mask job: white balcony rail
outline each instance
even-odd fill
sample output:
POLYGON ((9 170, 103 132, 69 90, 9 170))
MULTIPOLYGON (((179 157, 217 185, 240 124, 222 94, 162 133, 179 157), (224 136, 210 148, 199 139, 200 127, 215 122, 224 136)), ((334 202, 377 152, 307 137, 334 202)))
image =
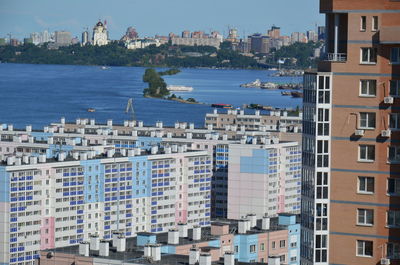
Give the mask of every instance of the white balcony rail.
POLYGON ((347 54, 345 53, 327 53, 327 59, 328 61, 339 62, 346 62, 347 58, 347 54))

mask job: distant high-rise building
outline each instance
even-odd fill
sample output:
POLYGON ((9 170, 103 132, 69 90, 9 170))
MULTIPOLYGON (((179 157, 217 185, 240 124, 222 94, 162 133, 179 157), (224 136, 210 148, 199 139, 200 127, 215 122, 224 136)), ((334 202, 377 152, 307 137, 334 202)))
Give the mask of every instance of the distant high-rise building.
POLYGON ((325 38, 325 26, 319 26, 318 29, 318 40, 324 40, 325 38))
POLYGON ((270 30, 267 31, 267 35, 272 39, 276 39, 280 38, 280 27, 278 27, 274 25, 273 25, 270 30))
POLYGON ((42 43, 46 43, 51 41, 49 32, 47 31, 49 30, 44 30, 42 34, 42 43))
POLYGON ((108 34, 107 30, 106 25, 99 21, 95 26, 93 29, 93 45, 100 46, 107 45, 109 41, 108 38, 108 34))
POLYGON ((263 34, 257 33, 248 37, 249 41, 250 51, 252 52, 265 54, 269 53, 270 49, 270 37, 262 35, 263 34))
POLYGON ((312 30, 308 30, 310 31, 307 31, 307 38, 309 42, 317 42, 318 40, 318 36, 316 32, 312 30))
POLYGON ((182 38, 189 38, 190 36, 190 31, 186 30, 182 32, 182 38))
POLYGON ((307 37, 304 33, 298 32, 293 32, 291 35, 291 42, 292 44, 298 42, 306 43, 307 41, 307 37))
POLYGON ((85 30, 82 34, 81 44, 84 46, 85 45, 89 42, 89 34, 88 30, 85 30))
POLYGON ((37 45, 41 43, 41 38, 39 33, 35 32, 34 32, 30 34, 30 38, 32 39, 32 43, 35 45, 37 45))
POLYGON ((59 46, 66 46, 71 44, 72 36, 71 38, 71 33, 67 31, 56 31, 55 34, 55 44, 59 46))

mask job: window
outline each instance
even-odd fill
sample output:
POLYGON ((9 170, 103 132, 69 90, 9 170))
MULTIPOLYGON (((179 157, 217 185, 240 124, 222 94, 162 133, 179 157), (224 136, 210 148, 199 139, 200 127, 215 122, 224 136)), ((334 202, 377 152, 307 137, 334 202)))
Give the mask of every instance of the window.
POLYGON ((372 257, 373 255, 373 242, 371 241, 357 240, 357 255, 359 256, 363 256, 372 257))
POLYGON ((388 161, 391 163, 399 163, 400 161, 400 146, 389 146, 388 149, 388 161))
POLYGON ((391 48, 391 63, 400 63, 400 48, 398 47, 394 47, 396 48, 391 48))
POLYGON ((284 240, 280 240, 280 248, 284 248, 286 244, 286 241, 284 240))
POLYGON ((272 249, 276 249, 276 242, 274 241, 272 241, 272 249))
POLYGON ((234 249, 235 253, 238 253, 239 251, 239 246, 235 246, 234 249))
POLYGON ((400 244, 398 243, 387 243, 387 258, 394 259, 400 259, 400 244))
POLYGON ((359 161, 370 162, 374 161, 375 157, 375 146, 373 145, 360 145, 359 148, 359 161))
POLYGON ((357 209, 357 225, 373 226, 374 213, 372 209, 357 209))
POLYGON ((255 253, 256 251, 256 245, 250 245, 250 253, 255 253))
POLYGON ((372 177, 367 177, 362 176, 358 177, 358 192, 361 193, 374 193, 374 178, 372 177))
POLYGON ((361 112, 360 115, 360 122, 359 127, 363 129, 371 129, 375 128, 376 124, 375 124, 376 122, 375 113, 361 112))
POLYGON ((366 23, 367 19, 366 21, 366 16, 361 16, 360 23, 360 31, 366 31, 366 23))
POLYGON ((281 255, 280 258, 280 262, 285 262, 286 258, 285 255, 281 255))
POLYGON ((387 213, 387 224, 388 226, 392 226, 399 227, 400 225, 400 211, 390 211, 390 209, 387 213))
POLYGON ((400 179, 389 178, 388 181, 388 188, 387 193, 391 195, 393 195, 400 194, 400 179))
POLYGON ((260 251, 265 251, 265 245, 266 244, 262 243, 260 245, 260 251))
POLYGON ((392 129, 400 129, 400 113, 393 113, 389 114, 389 128, 392 129))
POLYGON ((372 31, 377 31, 379 27, 378 24, 378 16, 373 16, 372 19, 372 31))
POLYGON ((390 83, 390 92, 389 92, 391 96, 400 96, 400 80, 391 80, 390 83))
POLYGON ((361 63, 364 64, 375 64, 377 61, 376 53, 376 48, 361 48, 361 63))
POLYGON ((360 96, 373 97, 377 96, 376 95, 376 80, 361 80, 360 83, 360 96))

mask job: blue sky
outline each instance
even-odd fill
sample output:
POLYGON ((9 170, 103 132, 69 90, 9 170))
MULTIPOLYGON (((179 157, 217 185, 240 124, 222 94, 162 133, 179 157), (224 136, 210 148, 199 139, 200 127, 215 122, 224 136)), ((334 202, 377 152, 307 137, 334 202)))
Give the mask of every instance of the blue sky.
POLYGON ((240 35, 258 32, 263 33, 273 24, 280 26, 283 33, 288 34, 295 31, 304 31, 315 28, 315 23, 322 25, 324 21, 323 16, 319 14, 319 0, 111 0, 4 0, 0 0, 0 37, 5 37, 9 33, 18 38, 27 37, 30 33, 49 29, 50 31, 63 30, 71 31, 74 36, 79 36, 85 27, 92 28, 99 19, 107 20, 111 40, 118 39, 124 34, 128 26, 134 26, 141 37, 150 36, 157 34, 166 35, 170 32, 179 33, 186 29, 191 31, 200 30, 208 31, 216 30, 226 35, 228 26, 238 28, 240 35))

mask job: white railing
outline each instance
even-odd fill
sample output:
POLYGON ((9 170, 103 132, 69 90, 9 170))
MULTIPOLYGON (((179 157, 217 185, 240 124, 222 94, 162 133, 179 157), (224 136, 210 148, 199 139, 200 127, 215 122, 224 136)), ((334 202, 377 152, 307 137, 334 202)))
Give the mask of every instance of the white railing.
POLYGON ((328 61, 339 62, 346 62, 347 60, 347 54, 345 53, 327 53, 327 59, 328 61))

